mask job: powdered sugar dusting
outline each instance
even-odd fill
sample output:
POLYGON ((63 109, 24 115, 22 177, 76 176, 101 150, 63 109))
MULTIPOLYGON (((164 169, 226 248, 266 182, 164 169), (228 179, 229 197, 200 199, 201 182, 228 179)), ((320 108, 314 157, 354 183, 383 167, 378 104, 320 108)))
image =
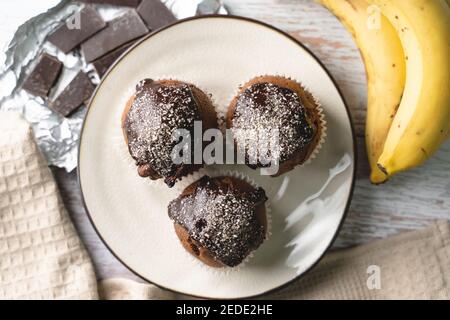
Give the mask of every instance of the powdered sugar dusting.
MULTIPOLYGON (((250 145, 265 145, 270 144, 271 136, 265 136, 264 131, 269 135, 276 129, 278 133, 278 139, 277 154, 271 154, 273 158, 277 157, 280 163, 287 160, 297 151, 301 150, 308 146, 313 139, 315 132, 315 128, 307 121, 305 108, 301 103, 299 96, 292 90, 270 83, 256 83, 245 90, 238 97, 232 123, 233 134, 238 146, 243 147, 250 145)), ((247 153, 256 150, 251 148, 247 149, 247 153)))
POLYGON ((195 120, 200 120, 200 116, 197 105, 189 85, 184 84, 165 86, 146 78, 137 85, 137 90, 133 104, 128 113, 125 124, 128 140, 129 150, 131 155, 135 160, 137 165, 146 164, 150 164, 153 170, 157 172, 160 176, 167 177, 173 175, 179 165, 175 165, 172 160, 172 154, 173 147, 177 144, 172 139, 172 133, 177 129, 186 129, 192 132, 195 120))
POLYGON ((190 237, 209 250, 215 258, 228 266, 235 266, 242 262, 252 250, 256 249, 265 239, 266 231, 257 219, 255 208, 267 200, 263 188, 257 188, 251 193, 243 193, 238 190, 227 188, 216 183, 217 179, 204 176, 200 181, 195 192, 191 195, 181 197, 172 201, 169 205, 169 217, 188 231, 190 237))

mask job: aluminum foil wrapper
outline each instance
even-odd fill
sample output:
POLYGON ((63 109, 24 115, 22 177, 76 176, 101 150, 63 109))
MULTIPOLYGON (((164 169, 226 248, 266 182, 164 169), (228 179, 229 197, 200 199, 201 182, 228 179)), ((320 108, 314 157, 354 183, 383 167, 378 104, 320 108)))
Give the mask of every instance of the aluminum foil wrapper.
MULTIPOLYGON (((80 69, 89 74, 93 83, 98 85, 99 79, 91 65, 87 64, 77 50, 66 55, 52 45, 45 41, 46 37, 70 16, 82 9, 83 4, 66 0, 41 0, 32 1, 33 5, 28 5, 23 16, 24 21, 14 20, 15 26, 8 26, 14 30, 6 43, 0 43, 0 46, 6 46, 0 55, 0 110, 12 110, 21 112, 26 119, 32 124, 37 143, 47 160, 48 164, 63 168, 70 172, 77 166, 78 142, 83 120, 86 113, 86 106, 82 107, 69 118, 64 118, 50 109, 42 98, 32 96, 20 88, 27 73, 33 68, 40 53, 44 51, 57 57, 65 65, 62 73, 49 96, 50 100, 57 96, 80 69), (49 8, 45 13, 43 8, 49 8)), ((228 14, 226 9, 219 0, 165 0, 164 2, 172 11, 178 19, 201 14, 228 14)), ((106 22, 126 12, 130 8, 105 5, 96 5, 98 12, 106 22)), ((0 4, 1 10, 24 10, 22 1, 18 1, 7 4, 0 4)))

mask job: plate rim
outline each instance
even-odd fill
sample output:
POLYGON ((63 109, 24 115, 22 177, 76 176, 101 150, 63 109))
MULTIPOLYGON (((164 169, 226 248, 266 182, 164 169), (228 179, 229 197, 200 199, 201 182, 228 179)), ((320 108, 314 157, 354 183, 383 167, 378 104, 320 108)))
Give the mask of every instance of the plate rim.
POLYGON ((147 283, 154 285, 159 288, 175 293, 195 298, 206 299, 221 299, 225 300, 242 299, 252 299, 278 291, 288 286, 292 283, 299 280, 311 271, 322 259, 329 250, 336 239, 348 214, 349 209, 354 192, 358 159, 355 128, 347 102, 342 92, 333 76, 325 66, 312 51, 297 39, 286 32, 268 23, 252 18, 230 14, 226 15, 216 14, 208 14, 210 15, 194 16, 178 20, 170 24, 155 30, 145 36, 132 45, 110 66, 104 74, 91 97, 87 106, 87 110, 83 120, 78 143, 77 168, 77 184, 80 191, 82 204, 89 220, 95 232, 103 244, 114 257, 133 274, 147 283), (194 20, 218 19, 216 18, 243 21, 253 23, 272 30, 292 41, 306 51, 320 66, 325 72, 332 82, 338 93, 344 105, 351 131, 353 151, 353 168, 350 188, 344 211, 338 226, 332 238, 326 248, 313 264, 300 274, 283 284, 258 294, 245 296, 239 296, 231 298, 215 298, 187 293, 174 290, 152 281, 143 276, 129 266, 115 253, 102 236, 94 222, 86 203, 80 177, 80 154, 84 131, 87 119, 90 111, 91 105, 100 88, 104 81, 112 71, 123 59, 127 55, 135 48, 155 35, 165 30, 177 25, 194 20))

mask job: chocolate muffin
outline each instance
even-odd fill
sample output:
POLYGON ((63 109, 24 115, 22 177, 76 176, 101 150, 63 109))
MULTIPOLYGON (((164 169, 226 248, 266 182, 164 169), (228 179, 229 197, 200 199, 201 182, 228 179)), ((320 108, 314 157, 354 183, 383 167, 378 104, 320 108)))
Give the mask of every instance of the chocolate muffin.
POLYGON ((310 156, 320 142, 323 131, 319 106, 313 96, 297 82, 287 78, 276 76, 259 76, 244 84, 229 105, 226 118, 227 127, 232 129, 236 149, 244 151, 246 164, 253 168, 269 167, 271 160, 278 159, 279 169, 273 176, 278 176, 291 170, 298 165, 303 164, 310 156), (274 132, 274 128, 278 133, 278 148, 274 150, 268 149, 264 163, 260 161, 260 155, 254 146, 270 145, 268 134, 261 134, 261 132, 274 132))
POLYGON ((208 95, 194 85, 176 80, 162 80, 156 81, 149 79, 144 79, 136 87, 136 92, 129 100, 122 114, 122 129, 130 154, 135 161, 138 173, 141 177, 148 177, 153 180, 162 179, 170 188, 180 178, 199 169, 203 164, 194 164, 193 158, 194 140, 194 121, 202 121, 202 131, 212 128, 217 128, 217 116, 211 100, 208 95), (185 129, 190 132, 191 146, 188 157, 191 160, 180 163, 173 163, 172 152, 179 141, 174 141, 172 135, 176 129, 185 129))
POLYGON ((212 178, 208 176, 204 177, 188 186, 177 199, 170 202, 168 208, 169 217, 174 221, 175 231, 183 246, 187 251, 207 265, 218 268, 227 266, 232 267, 239 265, 250 253, 258 248, 266 238, 267 222, 265 203, 267 199, 265 192, 262 188, 255 188, 245 181, 237 178, 226 176, 212 178))

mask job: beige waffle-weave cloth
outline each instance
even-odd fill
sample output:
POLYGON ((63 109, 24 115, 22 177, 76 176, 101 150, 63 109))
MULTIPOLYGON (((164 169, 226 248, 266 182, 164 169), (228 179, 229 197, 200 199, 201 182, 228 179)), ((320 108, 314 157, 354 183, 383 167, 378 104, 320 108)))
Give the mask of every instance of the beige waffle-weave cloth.
POLYGON ((98 297, 96 279, 92 263, 78 236, 62 202, 53 177, 34 140, 30 126, 19 114, 10 112, 0 112, 0 258, 0 299, 94 299, 98 297))

